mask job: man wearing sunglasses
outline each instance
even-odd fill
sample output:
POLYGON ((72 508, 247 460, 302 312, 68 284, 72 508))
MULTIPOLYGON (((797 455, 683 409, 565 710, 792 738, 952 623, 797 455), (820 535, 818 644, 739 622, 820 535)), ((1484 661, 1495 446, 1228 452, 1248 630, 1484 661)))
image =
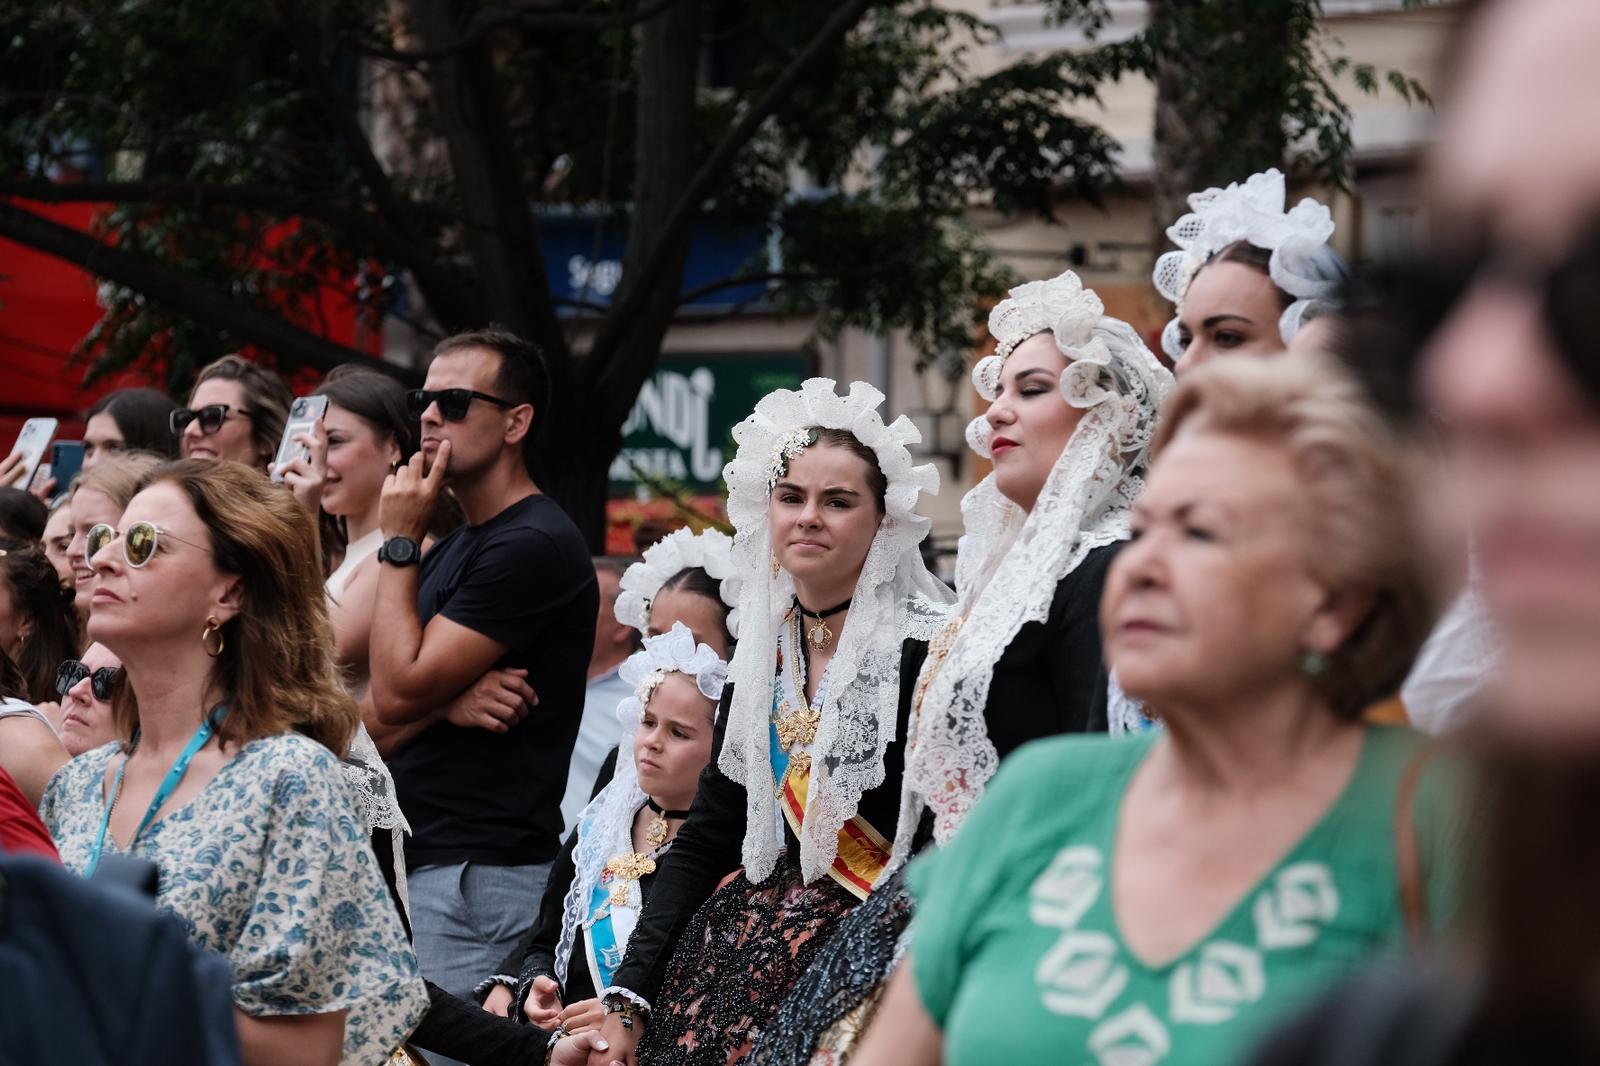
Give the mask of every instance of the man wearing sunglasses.
POLYGON ((538 349, 509 333, 487 330, 448 338, 437 347, 424 386, 408 399, 420 423, 422 450, 387 480, 379 507, 383 537, 371 649, 374 738, 388 757, 399 801, 414 831, 407 848, 415 945, 425 975, 448 991, 463 996, 490 973, 523 932, 559 847, 561 800, 580 718, 597 612, 597 586, 586 543, 565 512, 534 485, 524 460, 526 443, 548 400, 549 384, 538 349), (523 669, 538 700, 502 731, 458 727, 443 718, 448 703, 491 669, 523 669), (448 485, 469 522, 418 557, 439 494, 448 485))

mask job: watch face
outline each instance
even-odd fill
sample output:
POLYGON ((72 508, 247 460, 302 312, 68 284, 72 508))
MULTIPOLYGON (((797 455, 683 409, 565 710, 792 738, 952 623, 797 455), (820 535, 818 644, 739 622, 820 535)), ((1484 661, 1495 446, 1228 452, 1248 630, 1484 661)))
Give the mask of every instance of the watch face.
POLYGON ((404 565, 414 561, 417 553, 417 545, 407 538, 397 537, 391 539, 382 546, 382 550, 387 561, 400 565, 404 565))

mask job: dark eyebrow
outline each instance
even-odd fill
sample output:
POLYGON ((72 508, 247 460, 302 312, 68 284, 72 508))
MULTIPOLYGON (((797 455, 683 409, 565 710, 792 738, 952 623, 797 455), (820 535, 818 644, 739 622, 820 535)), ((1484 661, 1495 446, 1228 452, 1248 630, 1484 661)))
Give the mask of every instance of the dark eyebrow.
MULTIPOLYGON (((1017 385, 1030 378, 1037 377, 1050 378, 1054 376, 1049 369, 1042 367, 1034 367, 1019 372, 1013 379, 1012 384, 1017 385)), ((1000 392, 1004 391, 1005 386, 1003 382, 1000 386, 1000 392)))
POLYGON ((854 497, 859 497, 861 494, 855 490, 842 486, 834 486, 823 490, 823 495, 838 495, 854 497))
POLYGON ((1234 320, 1248 324, 1254 324, 1252 320, 1245 316, 1230 313, 1226 313, 1209 317, 1203 321, 1202 328, 1210 328, 1225 321, 1234 320))

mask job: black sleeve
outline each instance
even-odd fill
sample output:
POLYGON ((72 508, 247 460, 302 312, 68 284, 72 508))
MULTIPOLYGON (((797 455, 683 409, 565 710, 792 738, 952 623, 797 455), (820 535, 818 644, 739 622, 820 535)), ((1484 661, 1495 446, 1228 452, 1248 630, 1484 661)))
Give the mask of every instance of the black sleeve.
POLYGON ((1109 567, 1122 546, 1122 541, 1092 549, 1060 586, 1049 615, 1050 638, 1054 652, 1049 656, 1051 689, 1068 732, 1107 732, 1107 691, 1109 676, 1104 659, 1099 617, 1102 594, 1109 567))
MULTIPOLYGON (((574 852, 578 836, 578 827, 574 826, 553 864, 535 921, 518 944, 496 969, 495 975, 516 976, 519 1005, 535 976, 556 974, 555 955, 563 922, 565 897, 575 879, 574 852)), ((591 800, 610 782, 615 773, 618 751, 614 748, 600 767, 591 800)))
POLYGON ((615 985, 653 1002, 661 989, 673 949, 690 919, 713 891, 720 880, 739 865, 746 822, 746 797, 744 788, 724 775, 718 767, 733 690, 731 685, 725 691, 715 733, 712 756, 702 775, 690 814, 674 838, 673 846, 662 859, 638 922, 628 942, 625 959, 612 978, 615 985))
POLYGON ((544 1061, 550 1034, 533 1026, 495 1016, 470 1003, 449 994, 431 982, 426 982, 430 1001, 428 1010, 408 1041, 426 1051, 482 1066, 523 1066, 544 1061))

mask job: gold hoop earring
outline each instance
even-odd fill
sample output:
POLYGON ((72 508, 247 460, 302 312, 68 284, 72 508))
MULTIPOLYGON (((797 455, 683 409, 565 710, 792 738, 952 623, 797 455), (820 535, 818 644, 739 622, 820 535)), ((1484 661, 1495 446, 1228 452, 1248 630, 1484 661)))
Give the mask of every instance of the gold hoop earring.
POLYGON ((202 645, 208 656, 215 658, 221 655, 225 647, 225 643, 221 628, 221 623, 214 617, 208 617, 206 626, 201 635, 202 645), (211 641, 215 637, 215 649, 212 648, 211 641))

